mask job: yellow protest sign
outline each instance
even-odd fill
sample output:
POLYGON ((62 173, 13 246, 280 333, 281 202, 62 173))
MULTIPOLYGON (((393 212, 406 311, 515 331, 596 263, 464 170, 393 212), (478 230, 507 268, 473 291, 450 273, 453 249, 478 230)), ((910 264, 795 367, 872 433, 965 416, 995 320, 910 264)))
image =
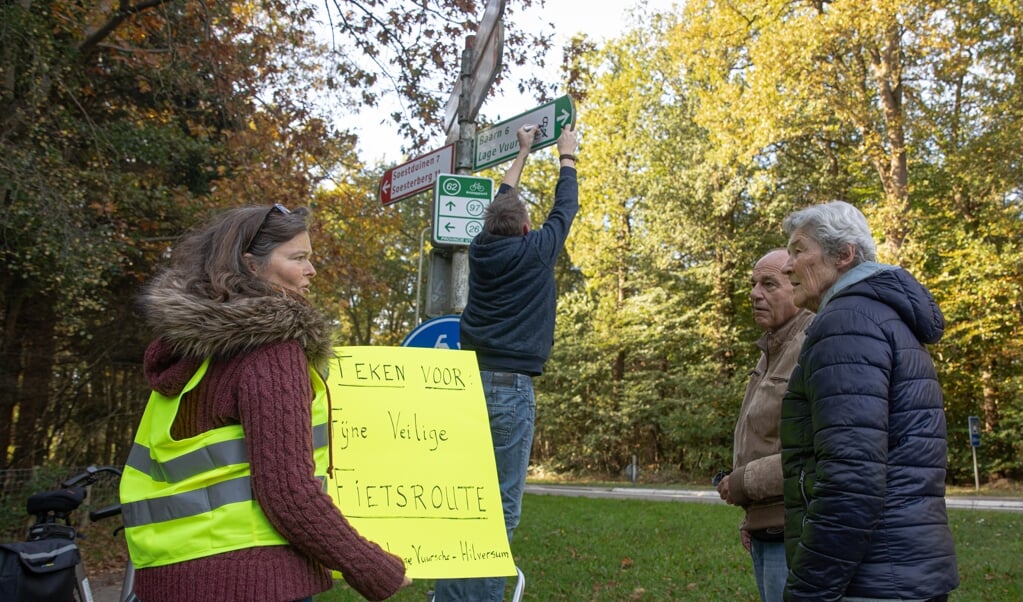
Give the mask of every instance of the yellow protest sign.
POLYGON ((327 488, 344 515, 361 534, 404 559, 412 578, 439 578, 508 576, 516 573, 506 533, 485 400, 473 352, 410 347, 338 347, 326 381, 331 401, 331 437, 333 470, 327 488))

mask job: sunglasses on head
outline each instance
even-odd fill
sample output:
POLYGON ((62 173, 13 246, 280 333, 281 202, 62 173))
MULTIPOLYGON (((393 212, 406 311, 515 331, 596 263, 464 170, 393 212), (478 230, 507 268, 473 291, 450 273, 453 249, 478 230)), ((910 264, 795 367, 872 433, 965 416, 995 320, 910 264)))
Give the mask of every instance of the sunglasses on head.
POLYGON ((292 212, 282 204, 276 202, 266 213, 259 227, 253 236, 253 240, 248 244, 248 249, 251 250, 252 245, 262 231, 266 224, 266 221, 275 210, 283 215, 290 215, 292 212))

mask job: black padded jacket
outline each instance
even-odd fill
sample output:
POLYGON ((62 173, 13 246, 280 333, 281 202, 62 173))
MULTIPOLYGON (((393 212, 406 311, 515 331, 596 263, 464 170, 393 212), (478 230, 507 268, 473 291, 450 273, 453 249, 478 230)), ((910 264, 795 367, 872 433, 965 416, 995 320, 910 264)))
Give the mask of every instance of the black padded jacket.
POLYGON ((842 601, 843 597, 920 600, 946 594, 958 586, 956 557, 944 501, 947 458, 946 426, 942 394, 933 362, 924 344, 937 343, 944 331, 944 318, 929 292, 903 269, 872 263, 855 267, 855 277, 839 279, 810 326, 783 402, 781 432, 785 507, 785 539, 789 571, 786 600, 842 601))

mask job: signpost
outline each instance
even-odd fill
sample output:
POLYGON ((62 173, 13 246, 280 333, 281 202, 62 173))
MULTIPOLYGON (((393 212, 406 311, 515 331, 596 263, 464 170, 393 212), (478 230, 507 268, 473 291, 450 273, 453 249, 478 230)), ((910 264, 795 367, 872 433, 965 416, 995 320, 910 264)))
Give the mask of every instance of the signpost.
POLYGON ((469 94, 468 115, 458 116, 459 102, 463 87, 462 78, 456 80, 452 93, 445 106, 444 124, 448 143, 454 142, 459 136, 459 120, 473 121, 476 116, 502 65, 504 34, 504 28, 502 18, 505 0, 488 0, 487 7, 482 18, 475 37, 471 76, 472 81, 469 94))
POLYGON ((502 163, 515 157, 519 149, 516 131, 524 124, 537 124, 539 133, 531 147, 534 150, 555 144, 565 126, 575 122, 575 110, 570 96, 565 95, 537 108, 477 132, 474 146, 473 171, 479 171, 485 168, 502 163))
MULTIPOLYGON (((472 86, 469 92, 469 109, 470 121, 475 119, 488 91, 496 78, 501 66, 503 52, 504 30, 503 23, 499 22, 496 31, 485 45, 477 47, 474 53, 476 60, 473 75, 472 86)), ((456 81, 452 95, 445 106, 445 130, 448 134, 446 142, 451 143, 458 139, 460 130, 457 112, 459 96, 462 92, 462 79, 456 81)))
POLYGON ((428 190, 432 188, 439 174, 452 172, 454 165, 454 144, 449 144, 439 149, 418 157, 410 161, 387 170, 381 178, 378 188, 378 193, 381 203, 385 206, 403 199, 428 190))
POLYGON ((493 181, 489 178, 465 175, 443 174, 438 177, 435 189, 434 201, 433 240, 439 244, 468 245, 483 228, 483 214, 493 197, 493 181))
POLYGON ((969 416, 968 419, 970 441, 973 459, 973 465, 975 477, 975 489, 979 492, 979 475, 976 450, 980 445, 980 430, 979 417, 975 416, 969 416))

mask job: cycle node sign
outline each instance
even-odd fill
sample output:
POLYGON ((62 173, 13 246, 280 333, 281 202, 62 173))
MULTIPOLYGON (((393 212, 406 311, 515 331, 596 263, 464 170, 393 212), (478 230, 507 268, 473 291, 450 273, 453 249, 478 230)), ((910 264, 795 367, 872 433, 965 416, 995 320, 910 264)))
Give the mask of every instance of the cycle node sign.
POLYGON ((493 198, 493 179, 466 175, 442 174, 437 177, 434 192, 433 240, 436 244, 459 245, 468 245, 476 235, 482 231, 484 213, 493 198))
POLYGON ((484 129, 478 131, 474 140, 473 171, 478 171, 502 163, 515 157, 519 150, 517 131, 523 125, 536 125, 540 130, 531 147, 533 151, 555 144, 563 129, 575 121, 575 110, 570 96, 565 95, 541 106, 484 129))

